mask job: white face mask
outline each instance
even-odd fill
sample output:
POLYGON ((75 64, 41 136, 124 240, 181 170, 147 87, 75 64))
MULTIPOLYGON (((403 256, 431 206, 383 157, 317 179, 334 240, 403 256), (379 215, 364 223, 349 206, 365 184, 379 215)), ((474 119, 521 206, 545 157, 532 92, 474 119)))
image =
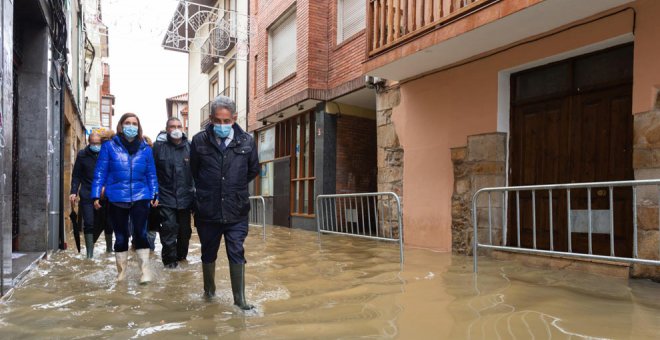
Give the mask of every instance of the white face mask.
POLYGON ((170 132, 170 137, 174 139, 181 139, 183 135, 183 132, 179 129, 177 129, 170 132))

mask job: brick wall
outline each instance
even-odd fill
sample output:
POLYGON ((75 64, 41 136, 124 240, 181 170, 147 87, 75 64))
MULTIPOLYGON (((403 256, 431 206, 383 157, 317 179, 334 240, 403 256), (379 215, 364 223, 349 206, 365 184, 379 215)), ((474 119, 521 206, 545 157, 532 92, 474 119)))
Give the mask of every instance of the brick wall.
POLYGON ((329 89, 337 87, 351 80, 364 75, 362 64, 366 59, 367 55, 366 44, 366 29, 346 39, 337 45, 337 8, 338 2, 335 0, 329 0, 329 9, 328 20, 329 24, 328 37, 329 53, 328 78, 327 85, 329 89))
POLYGON ((337 119, 336 143, 336 191, 338 194, 360 192, 374 192, 377 188, 376 129, 376 120, 343 115, 337 119))
MULTIPOLYGON (((250 53, 250 68, 249 73, 251 85, 249 89, 250 110, 248 114, 248 126, 252 129, 262 126, 257 120, 257 114, 307 89, 328 90, 346 85, 349 81, 359 78, 363 75, 362 64, 366 57, 366 39, 364 31, 348 39, 338 46, 336 40, 337 0, 298 0, 300 1, 285 0, 281 1, 269 1, 251 2, 251 11, 256 17, 256 33, 250 53), (268 63, 268 27, 278 20, 295 2, 296 9, 297 43, 297 68, 295 76, 272 87, 267 87, 268 63)), ((349 90, 356 86, 352 83, 349 90)))

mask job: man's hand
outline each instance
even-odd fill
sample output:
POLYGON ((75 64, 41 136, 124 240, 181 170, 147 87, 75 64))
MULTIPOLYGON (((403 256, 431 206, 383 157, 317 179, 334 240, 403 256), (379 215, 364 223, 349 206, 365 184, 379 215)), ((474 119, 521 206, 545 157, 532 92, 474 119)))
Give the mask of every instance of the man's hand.
POLYGON ((77 199, 77 195, 75 194, 71 194, 69 198, 70 201, 72 206, 74 206, 76 203, 77 199))
POLYGON ((97 210, 101 208, 102 207, 99 200, 97 198, 94 202, 94 208, 97 210))
POLYGON ((159 203, 158 199, 155 199, 151 201, 152 208, 153 206, 154 208, 158 207, 159 203))

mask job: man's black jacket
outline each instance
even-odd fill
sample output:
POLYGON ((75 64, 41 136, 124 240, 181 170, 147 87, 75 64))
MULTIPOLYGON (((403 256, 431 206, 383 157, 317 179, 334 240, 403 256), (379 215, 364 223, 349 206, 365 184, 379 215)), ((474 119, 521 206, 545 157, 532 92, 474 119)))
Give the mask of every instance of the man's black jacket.
POLYGON ((194 210, 196 220, 202 222, 235 223, 246 220, 250 209, 248 185, 257 175, 260 168, 257 149, 253 138, 235 123, 233 127, 234 131, 233 141, 223 150, 216 140, 211 123, 205 129, 194 136, 191 145, 190 159, 192 172, 195 183, 196 190, 194 210))
POLYGON ((179 144, 174 144, 168 135, 167 141, 155 142, 153 149, 154 160, 156 167, 159 186, 159 204, 165 207, 179 209, 186 209, 191 208, 194 197, 194 186, 190 166, 190 144, 185 134, 179 144))

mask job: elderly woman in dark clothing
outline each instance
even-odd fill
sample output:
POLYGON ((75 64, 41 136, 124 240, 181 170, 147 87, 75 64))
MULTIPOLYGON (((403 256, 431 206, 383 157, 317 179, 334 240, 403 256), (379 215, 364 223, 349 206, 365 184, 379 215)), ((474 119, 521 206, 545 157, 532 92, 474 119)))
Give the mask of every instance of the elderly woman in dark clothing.
MULTIPOLYGON (((93 257, 94 243, 94 226, 102 222, 102 217, 99 212, 95 212, 91 195, 91 187, 97 160, 101 146, 101 136, 97 133, 93 131, 88 138, 88 146, 78 152, 72 174, 71 182, 70 201, 72 206, 75 206, 76 202, 79 201, 78 206, 79 211, 83 218, 83 227, 87 259, 93 257)), ((112 237, 110 233, 110 242, 112 237)))

